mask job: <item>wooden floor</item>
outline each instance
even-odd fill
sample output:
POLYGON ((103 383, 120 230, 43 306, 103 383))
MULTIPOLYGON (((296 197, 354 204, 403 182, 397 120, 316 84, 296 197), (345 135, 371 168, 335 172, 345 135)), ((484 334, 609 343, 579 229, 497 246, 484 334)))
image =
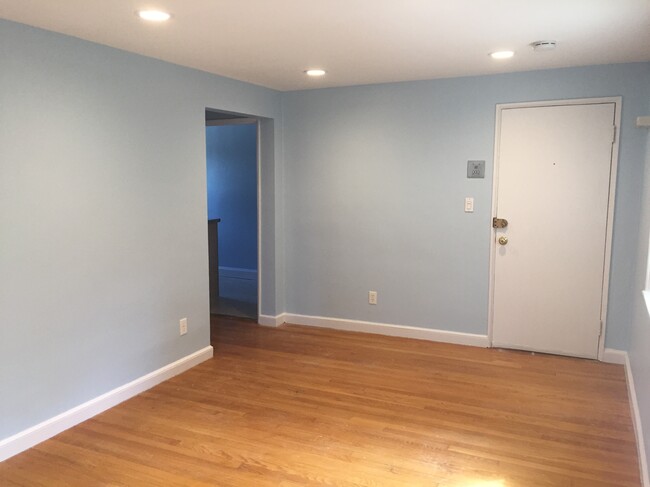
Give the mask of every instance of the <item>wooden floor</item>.
POLYGON ((223 318, 213 320, 214 358, 0 465, 0 485, 5 486, 352 486, 559 487, 640 486, 623 367, 583 360, 492 349, 484 349, 295 326, 273 329, 223 318))

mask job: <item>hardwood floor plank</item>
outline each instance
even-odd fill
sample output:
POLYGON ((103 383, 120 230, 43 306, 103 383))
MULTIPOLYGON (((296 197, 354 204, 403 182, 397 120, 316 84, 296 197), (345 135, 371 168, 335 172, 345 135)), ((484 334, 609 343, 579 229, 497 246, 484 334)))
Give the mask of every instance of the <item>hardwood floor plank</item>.
POLYGON ((212 318, 214 358, 1 464, 0 486, 265 486, 508 487, 640 487, 638 464, 623 367, 592 361, 506 350, 488 349, 289 325, 273 329, 234 319, 212 318))

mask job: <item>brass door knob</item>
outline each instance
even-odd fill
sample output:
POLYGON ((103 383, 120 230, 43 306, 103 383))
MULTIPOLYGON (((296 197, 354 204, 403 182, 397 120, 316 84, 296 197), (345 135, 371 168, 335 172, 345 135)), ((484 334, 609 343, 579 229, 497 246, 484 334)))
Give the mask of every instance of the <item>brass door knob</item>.
POLYGON ((500 236, 498 240, 499 244, 504 245, 506 245, 508 242, 508 238, 505 236, 500 236))

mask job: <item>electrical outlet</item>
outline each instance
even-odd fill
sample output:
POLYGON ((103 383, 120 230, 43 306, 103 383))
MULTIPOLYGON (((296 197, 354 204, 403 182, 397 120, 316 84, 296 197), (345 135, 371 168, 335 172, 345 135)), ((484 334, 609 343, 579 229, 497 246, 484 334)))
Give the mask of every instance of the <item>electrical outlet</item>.
POLYGON ((369 291, 368 296, 368 303, 372 305, 376 305, 377 303, 377 292, 375 291, 369 291))
POLYGON ((184 318, 179 321, 179 331, 181 336, 186 334, 188 330, 187 318, 184 318))

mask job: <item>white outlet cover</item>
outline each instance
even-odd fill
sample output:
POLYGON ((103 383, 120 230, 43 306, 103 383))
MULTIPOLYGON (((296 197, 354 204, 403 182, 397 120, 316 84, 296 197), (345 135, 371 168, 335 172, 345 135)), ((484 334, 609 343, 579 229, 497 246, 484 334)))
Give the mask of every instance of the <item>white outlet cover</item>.
POLYGON ((184 318, 179 321, 179 331, 181 336, 186 334, 187 332, 188 327, 187 322, 187 318, 184 318))

